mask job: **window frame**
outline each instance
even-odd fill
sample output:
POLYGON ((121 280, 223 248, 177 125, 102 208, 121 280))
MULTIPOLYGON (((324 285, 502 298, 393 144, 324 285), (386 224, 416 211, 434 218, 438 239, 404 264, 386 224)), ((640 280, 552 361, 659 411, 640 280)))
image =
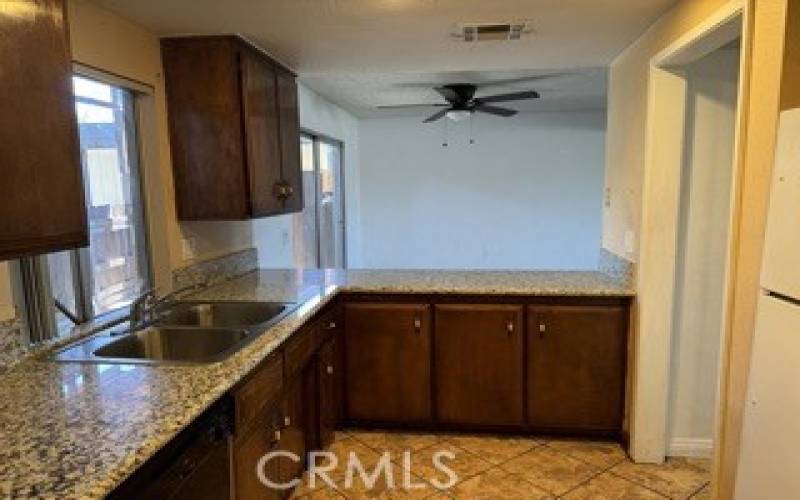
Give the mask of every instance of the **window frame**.
POLYGON ((320 163, 321 155, 320 144, 324 143, 339 149, 340 156, 339 163, 339 181, 341 194, 340 199, 341 208, 342 254, 342 268, 347 268, 347 249, 346 226, 347 215, 346 210, 346 196, 345 181, 346 177, 345 166, 345 142, 325 134, 319 133, 307 128, 301 127, 300 132, 300 138, 306 138, 312 142, 313 158, 313 169, 315 181, 314 192, 314 207, 316 263, 316 269, 320 269, 322 257, 321 253, 322 247, 320 228, 320 163))
MULTIPOLYGON (((97 314, 91 301, 92 271, 90 250, 88 246, 63 251, 69 254, 76 310, 66 312, 52 294, 47 260, 49 253, 20 259, 16 263, 15 281, 18 301, 23 307, 29 341, 33 344, 70 335, 59 331, 56 312, 64 314, 73 324, 69 331, 92 323, 99 330, 127 320, 127 306, 123 306, 97 314)), ((135 247, 138 262, 142 265, 141 273, 144 281, 143 289, 151 288, 154 283, 154 267, 146 192, 146 176, 143 160, 141 100, 153 98, 153 88, 135 81, 77 63, 73 63, 72 75, 123 89, 131 96, 124 105, 125 114, 124 125, 126 133, 131 135, 132 140, 126 141, 129 169, 137 174, 131 176, 131 204, 138 207, 134 212, 132 224, 141 232, 142 243, 135 247)), ((92 99, 75 96, 73 101, 94 104, 92 99)), ((88 179, 84 177, 84 191, 88 189, 88 179)), ((85 159, 81 157, 81 169, 85 159)))

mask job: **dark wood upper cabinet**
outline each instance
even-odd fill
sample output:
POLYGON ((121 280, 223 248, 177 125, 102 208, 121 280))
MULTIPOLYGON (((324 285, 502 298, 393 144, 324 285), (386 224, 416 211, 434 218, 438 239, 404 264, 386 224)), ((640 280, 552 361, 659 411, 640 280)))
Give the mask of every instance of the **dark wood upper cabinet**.
POLYGON ((74 101, 71 80, 72 70, 65 7, 63 0, 31 0, 20 3, 19 16, 12 10, 0 16, 0 76, 0 163, 2 167, 2 180, 0 184, 0 260, 49 252, 88 245, 87 223, 74 101))
POLYGON ((618 433, 621 429, 623 416, 628 319, 628 308, 623 306, 563 305, 535 305, 528 308, 528 340, 527 391, 528 417, 530 425, 539 429, 603 431, 618 433))
POLYGON ((345 338, 345 385, 346 419, 354 422, 377 423, 425 424, 431 421, 431 321, 430 306, 426 304, 389 304, 349 303, 344 306, 345 338))
POLYGON ((178 216, 180 220, 224 220, 247 219, 302 210, 302 174, 300 162, 300 138, 295 75, 237 36, 163 38, 161 43, 168 107, 169 129, 178 216))
POLYGON ((462 425, 501 426, 515 425, 523 424, 523 305, 473 304, 435 305, 434 357, 437 418, 438 422, 462 425))

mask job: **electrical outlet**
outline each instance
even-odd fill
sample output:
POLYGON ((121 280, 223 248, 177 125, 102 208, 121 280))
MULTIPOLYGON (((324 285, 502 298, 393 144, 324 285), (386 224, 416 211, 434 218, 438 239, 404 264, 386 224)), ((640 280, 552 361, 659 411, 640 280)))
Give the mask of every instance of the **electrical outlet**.
POLYGON ((182 238, 182 256, 184 260, 191 260, 195 258, 196 254, 196 242, 195 238, 182 238))
POLYGON ((627 253, 632 253, 635 251, 636 241, 636 236, 634 230, 628 230, 625 232, 624 241, 625 249, 627 253))

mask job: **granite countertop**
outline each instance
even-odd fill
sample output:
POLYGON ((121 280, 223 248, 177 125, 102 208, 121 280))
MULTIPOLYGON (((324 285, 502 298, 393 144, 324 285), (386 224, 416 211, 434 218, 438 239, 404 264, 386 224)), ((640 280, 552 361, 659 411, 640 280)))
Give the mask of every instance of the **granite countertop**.
POLYGON ((633 296, 629 284, 599 272, 471 271, 312 271, 260 270, 212 288, 194 296, 201 299, 231 299, 303 302, 295 311, 244 348, 222 362, 204 365, 138 365, 71 363, 57 363, 43 359, 29 359, 0 375, 0 494, 6 497, 100 498, 108 493, 276 349, 312 315, 341 290, 356 292, 611 296, 633 296))

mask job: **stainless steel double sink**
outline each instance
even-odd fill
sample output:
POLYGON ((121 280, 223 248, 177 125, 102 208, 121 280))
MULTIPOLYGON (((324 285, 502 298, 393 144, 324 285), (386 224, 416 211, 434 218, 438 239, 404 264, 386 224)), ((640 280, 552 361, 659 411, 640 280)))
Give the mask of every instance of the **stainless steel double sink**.
POLYGON ((232 301, 206 302, 192 301, 172 302, 158 311, 153 320, 143 328, 130 332, 120 332, 111 331, 94 336, 56 352, 52 358, 57 361, 77 361, 107 363, 205 363, 222 360, 242 348, 264 331, 282 319, 296 308, 297 304, 288 303, 232 301))

